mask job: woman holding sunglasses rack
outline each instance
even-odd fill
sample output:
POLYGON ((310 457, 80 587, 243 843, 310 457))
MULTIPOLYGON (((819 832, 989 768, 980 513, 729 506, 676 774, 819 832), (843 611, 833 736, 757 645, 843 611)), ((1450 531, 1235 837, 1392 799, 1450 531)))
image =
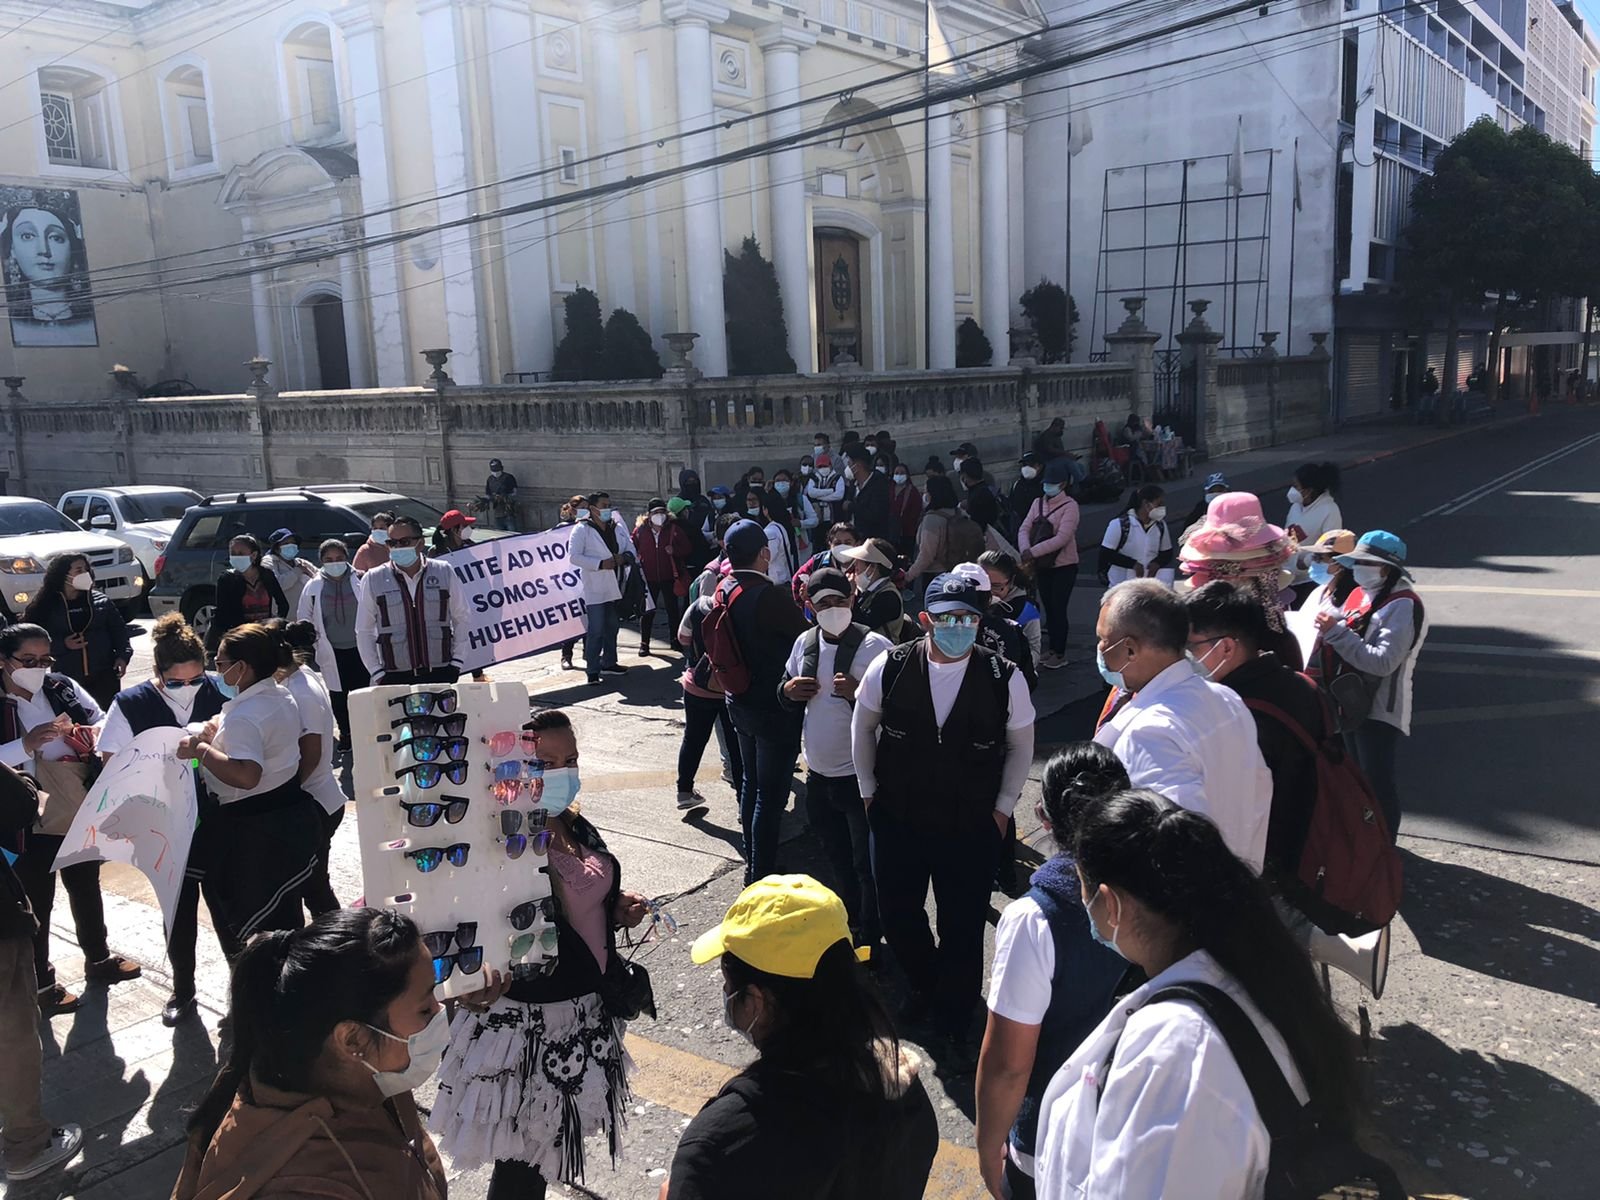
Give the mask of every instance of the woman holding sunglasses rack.
POLYGON ((223 635, 216 656, 218 687, 228 698, 218 717, 179 745, 178 756, 196 759, 219 803, 214 822, 216 857, 210 868, 217 873, 216 897, 223 911, 212 913, 240 943, 261 930, 296 930, 305 924, 300 895, 315 871, 321 839, 322 814, 300 786, 302 718, 293 696, 276 676, 295 661, 285 635, 262 624, 246 624, 223 635))
MULTIPOLYGON (((601 996, 605 978, 620 971, 614 930, 638 925, 648 914, 647 898, 620 888, 620 864, 593 825, 571 808, 579 789, 577 735, 564 711, 537 712, 526 727, 543 769, 538 792, 531 839, 527 811, 506 805, 498 789, 495 818, 505 839, 526 838, 537 857, 542 841, 547 858, 534 857, 530 872, 547 862, 554 897, 517 904, 509 914, 514 930, 512 949, 528 954, 553 926, 556 955, 550 971, 516 970, 504 997, 494 998, 495 988, 465 999, 454 1021, 430 1124, 458 1171, 494 1160, 488 1200, 541 1200, 551 1179, 580 1183, 584 1175, 584 1137, 602 1130, 608 1134, 614 1163, 620 1150, 622 1120, 628 1096, 622 1040, 624 1024, 609 1012, 601 996), (500 813, 522 816, 521 828, 509 831, 500 813), (482 1113, 498 1113, 497 1123, 485 1123, 482 1113)), ((517 737, 491 740, 488 750, 525 755, 529 743, 517 737)), ((455 940, 458 968, 472 965, 457 929, 455 940)))

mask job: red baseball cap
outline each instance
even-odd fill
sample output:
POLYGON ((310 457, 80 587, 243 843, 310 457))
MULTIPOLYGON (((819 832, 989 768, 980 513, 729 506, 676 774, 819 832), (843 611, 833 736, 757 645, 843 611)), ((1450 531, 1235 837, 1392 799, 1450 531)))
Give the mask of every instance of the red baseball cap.
POLYGON ((464 525, 474 525, 477 518, 463 514, 459 509, 453 509, 446 512, 441 519, 440 528, 446 530, 456 529, 464 525))

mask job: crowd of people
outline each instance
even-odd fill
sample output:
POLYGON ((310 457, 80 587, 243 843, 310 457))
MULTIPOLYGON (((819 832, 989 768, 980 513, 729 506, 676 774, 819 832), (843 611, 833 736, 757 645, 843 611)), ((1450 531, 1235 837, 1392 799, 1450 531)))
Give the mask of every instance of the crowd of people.
MULTIPOLYGON (((714 735, 737 798, 746 890, 692 957, 722 962, 724 1019, 758 1054, 686 1128, 662 1195, 670 1200, 739 1194, 755 1176, 773 1196, 921 1195, 938 1137, 912 1034, 942 1072, 976 1072, 977 1138, 984 1184, 994 1196, 1263 1194, 1273 1141, 1239 1053, 1240 1028, 1253 1031, 1286 1092, 1340 1136, 1354 1120, 1352 1051, 1311 962, 1333 962, 1382 993, 1388 924, 1347 920, 1301 878, 1326 756, 1360 765, 1390 843, 1402 818, 1394 761, 1411 719, 1411 677, 1427 624, 1398 536, 1342 529, 1336 468, 1309 463, 1296 473, 1284 526, 1266 521, 1262 499, 1213 474, 1189 518, 1171 523, 1160 484, 1138 486, 1100 537, 1095 663, 1109 690, 1092 740, 1066 746, 1044 764, 1038 815, 1058 851, 1021 887, 1013 880, 1016 815, 1032 765, 1039 673, 1067 665, 1069 605, 1080 567, 1080 466, 1046 430, 1003 491, 969 442, 913 472, 887 433, 816 442, 797 463, 706 489, 694 469, 629 523, 602 491, 563 504, 569 560, 583 570, 587 682, 626 672, 616 650, 626 597, 636 591, 641 656, 665 618, 663 652, 683 654, 677 808, 692 816, 710 807, 694 781, 714 735), (781 826, 803 755, 805 816, 822 849, 818 878, 785 874, 781 826), (996 886, 1009 892, 986 988, 983 931, 996 886), (892 1016, 879 997, 891 962, 904 1000, 892 1016)), ((582 1181, 590 1134, 619 1156, 629 1096, 616 936, 649 914, 591 817, 577 813, 578 729, 561 709, 535 710, 526 728, 545 764, 557 970, 530 980, 491 973, 447 1015, 433 995, 441 948, 402 915, 339 907, 326 868, 345 800, 333 767, 349 740, 348 693, 373 684, 453 684, 460 676, 466 598, 440 555, 466 543, 475 518, 452 509, 429 545, 411 517, 381 512, 357 552, 332 539, 309 561, 290 531, 234 539, 206 643, 175 614, 156 624, 154 678, 123 688, 130 638, 81 557, 55 564, 25 620, 0 632, 0 835, 11 849, 0 866, 0 1035, 13 1069, 0 1089, 8 1178, 32 1178, 76 1153, 82 1133, 40 1116, 37 1016, 74 1012, 79 999, 55 979, 48 946, 56 849, 101 762, 148 728, 182 727, 181 757, 194 760, 202 814, 169 943, 175 985, 162 1017, 173 1026, 194 1014, 198 898, 204 897, 233 976, 225 1064, 194 1117, 178 1198, 213 1195, 228 1180, 320 1179, 331 1195, 443 1198, 445 1177, 429 1128, 457 1169, 493 1163, 490 1198, 541 1196, 551 1180, 582 1181), (437 1072, 440 1092, 425 1122, 410 1094, 437 1072)), ((115 984, 142 969, 110 948, 95 863, 61 870, 90 979, 115 984)))

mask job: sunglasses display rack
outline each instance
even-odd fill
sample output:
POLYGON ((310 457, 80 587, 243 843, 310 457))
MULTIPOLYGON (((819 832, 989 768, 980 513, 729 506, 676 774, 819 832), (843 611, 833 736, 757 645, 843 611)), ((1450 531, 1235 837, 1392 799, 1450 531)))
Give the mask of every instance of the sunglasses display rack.
POLYGON ((353 748, 353 779, 365 903, 397 911, 415 921, 429 943, 442 998, 459 996, 483 988, 489 970, 539 970, 553 961, 555 942, 547 848, 538 804, 540 768, 532 757, 533 741, 521 733, 529 712, 526 686, 516 682, 462 684, 377 687, 351 693, 349 704, 353 748))

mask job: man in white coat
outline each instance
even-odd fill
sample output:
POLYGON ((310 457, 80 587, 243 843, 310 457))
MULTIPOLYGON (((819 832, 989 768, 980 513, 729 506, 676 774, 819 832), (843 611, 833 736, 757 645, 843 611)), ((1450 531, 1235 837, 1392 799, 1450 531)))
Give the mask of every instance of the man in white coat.
POLYGON ((1205 814, 1216 824, 1227 846, 1257 875, 1262 870, 1272 795, 1272 777, 1258 746, 1255 723, 1243 700, 1229 688, 1207 681, 1187 656, 1188 618, 1183 599, 1160 581, 1145 579, 1121 583, 1105 593, 1096 627, 1098 668, 1115 691, 1094 740, 1112 750, 1127 769, 1132 786, 1154 789, 1182 807, 1205 814))
POLYGON ((634 556, 632 542, 610 508, 598 506, 593 497, 574 496, 570 502, 574 512, 574 523, 569 537, 568 560, 582 571, 586 617, 584 641, 585 664, 588 684, 600 684, 602 673, 623 674, 629 669, 618 665, 616 644, 618 635, 622 572, 628 559, 634 556))

